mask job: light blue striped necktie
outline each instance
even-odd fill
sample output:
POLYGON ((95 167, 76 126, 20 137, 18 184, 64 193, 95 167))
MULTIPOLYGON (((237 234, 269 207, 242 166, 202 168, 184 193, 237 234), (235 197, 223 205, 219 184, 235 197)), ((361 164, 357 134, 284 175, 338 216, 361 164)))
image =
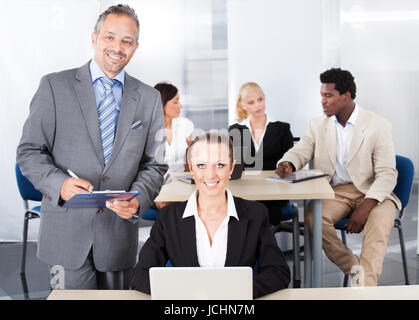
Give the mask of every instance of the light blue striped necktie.
POLYGON ((116 108, 116 102, 113 93, 112 89, 115 84, 117 80, 110 79, 106 77, 101 77, 100 80, 105 90, 103 96, 99 102, 98 108, 99 124, 101 135, 102 144, 104 156, 105 166, 110 157, 114 142, 115 132, 115 121, 117 113, 116 108))

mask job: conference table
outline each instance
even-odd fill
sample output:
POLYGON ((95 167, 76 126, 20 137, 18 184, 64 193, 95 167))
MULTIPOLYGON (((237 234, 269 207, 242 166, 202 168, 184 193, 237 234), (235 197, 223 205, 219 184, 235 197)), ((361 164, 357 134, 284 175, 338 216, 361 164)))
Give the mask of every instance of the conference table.
MULTIPOLYGON (((322 285, 322 216, 321 199, 334 199, 334 192, 330 185, 325 177, 294 183, 290 183, 268 180, 265 178, 275 175, 274 171, 244 171, 241 178, 236 180, 230 180, 227 187, 232 193, 235 196, 250 200, 260 201, 265 200, 313 200, 313 232, 311 238, 306 223, 305 225, 304 248, 305 246, 304 263, 304 288, 312 287, 319 289, 322 285)), ((195 185, 184 182, 177 178, 187 175, 187 173, 175 173, 169 182, 163 186, 158 196, 154 201, 169 202, 186 201, 195 189, 195 185)))
MULTIPOLYGON (((419 285, 402 285, 400 286, 361 287, 320 288, 312 288, 284 289, 259 298, 256 300, 419 300, 419 285)), ((46 300, 150 300, 151 296, 147 294, 133 290, 53 290, 46 300)))

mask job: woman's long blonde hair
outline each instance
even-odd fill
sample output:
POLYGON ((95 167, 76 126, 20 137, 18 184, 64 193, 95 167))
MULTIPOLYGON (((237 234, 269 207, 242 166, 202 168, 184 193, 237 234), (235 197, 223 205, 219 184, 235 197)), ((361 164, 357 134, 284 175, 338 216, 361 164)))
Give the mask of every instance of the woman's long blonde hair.
POLYGON ((239 123, 240 122, 248 117, 247 112, 246 110, 242 108, 241 103, 242 101, 245 97, 248 92, 252 90, 260 90, 262 93, 263 91, 261 88, 257 83, 253 82, 248 82, 244 84, 240 87, 240 88, 236 104, 237 119, 239 123))

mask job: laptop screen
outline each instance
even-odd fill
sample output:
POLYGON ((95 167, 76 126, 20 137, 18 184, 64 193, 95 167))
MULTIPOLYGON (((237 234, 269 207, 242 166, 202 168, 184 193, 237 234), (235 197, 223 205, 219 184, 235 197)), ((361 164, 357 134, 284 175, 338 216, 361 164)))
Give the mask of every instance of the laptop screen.
POLYGON ((191 267, 154 267, 149 270, 150 279, 151 297, 154 300, 249 300, 253 299, 253 280, 252 269, 249 267, 227 267, 213 268, 191 267))

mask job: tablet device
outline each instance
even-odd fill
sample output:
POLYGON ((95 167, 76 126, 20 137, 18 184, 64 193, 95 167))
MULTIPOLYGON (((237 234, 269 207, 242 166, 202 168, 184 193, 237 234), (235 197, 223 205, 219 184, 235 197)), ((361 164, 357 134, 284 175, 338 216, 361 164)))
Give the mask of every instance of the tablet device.
POLYGON ((184 176, 178 177, 177 178, 177 179, 183 182, 185 182, 191 184, 195 184, 195 182, 192 174, 189 174, 184 176))
POLYGON ((269 177, 265 178, 268 180, 278 181, 283 182, 294 183, 309 180, 323 177, 328 176, 328 174, 321 172, 317 171, 305 170, 301 170, 294 172, 290 173, 286 176, 284 178, 280 178, 280 177, 276 175, 269 177))

